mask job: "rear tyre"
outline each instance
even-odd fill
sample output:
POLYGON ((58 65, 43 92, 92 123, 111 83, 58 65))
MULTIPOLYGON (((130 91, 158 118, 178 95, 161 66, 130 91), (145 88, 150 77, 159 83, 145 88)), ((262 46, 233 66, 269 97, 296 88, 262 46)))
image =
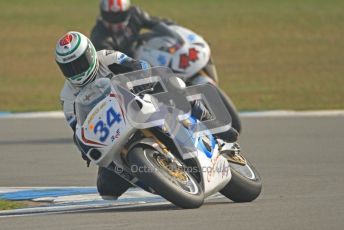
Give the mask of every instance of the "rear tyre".
POLYGON ((241 133, 242 128, 241 124, 241 120, 240 119, 239 114, 234 104, 231 100, 222 89, 219 88, 218 87, 221 98, 225 105, 227 109, 231 116, 232 120, 232 127, 239 133, 241 133))
MULTIPOLYGON (((167 167, 168 162, 165 154, 158 151, 148 146, 138 146, 130 150, 127 157, 128 162, 134 174, 146 185, 152 188, 156 192, 167 200, 180 207, 185 209, 198 208, 204 203, 204 194, 201 186, 191 174, 182 170, 175 166, 171 166, 167 167)), ((179 164, 183 164, 179 160, 175 158, 179 164)))
POLYGON ((235 202, 250 202, 256 199, 260 195, 262 188, 262 183, 260 175, 250 162, 247 159, 247 164, 244 166, 234 163, 229 163, 231 168, 232 178, 228 184, 219 192, 228 198, 235 202))

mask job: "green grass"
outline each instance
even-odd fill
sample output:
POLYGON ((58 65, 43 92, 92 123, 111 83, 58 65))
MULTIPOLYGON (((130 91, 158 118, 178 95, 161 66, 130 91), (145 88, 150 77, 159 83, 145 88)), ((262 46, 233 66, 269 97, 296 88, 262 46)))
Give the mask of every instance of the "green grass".
MULTIPOLYGON (((221 85, 233 99, 240 110, 289 109, 305 110, 310 109, 344 109, 344 0, 266 0, 256 1, 242 0, 238 1, 220 0, 171 0, 167 1, 153 0, 132 0, 153 15, 168 17, 204 36, 211 43, 212 51, 219 72, 221 85)), ((56 40, 68 30, 78 30, 88 35, 98 13, 98 1, 88 0, 61 1, 43 0, 14 0, 0 2, 1 13, 0 18, 0 42, 1 46, 0 65, 0 111, 20 111, 53 110, 59 109, 59 91, 63 84, 63 79, 54 61, 54 48, 56 40)))
POLYGON ((13 209, 24 208, 26 205, 22 203, 11 201, 0 200, 0 210, 8 210, 13 209))

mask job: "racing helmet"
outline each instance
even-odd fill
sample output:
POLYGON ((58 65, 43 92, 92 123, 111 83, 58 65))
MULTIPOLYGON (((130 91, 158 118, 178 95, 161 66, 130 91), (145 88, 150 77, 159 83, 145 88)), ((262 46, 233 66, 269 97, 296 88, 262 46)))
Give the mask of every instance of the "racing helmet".
POLYGON ((98 70, 99 64, 96 51, 93 45, 89 39, 84 35, 78 32, 71 31, 66 34, 61 38, 57 42, 55 50, 55 59, 64 76, 72 85, 77 87, 81 87, 85 85, 94 80, 98 70))
POLYGON ((127 25, 129 21, 130 17, 130 11, 129 13, 130 5, 130 0, 100 0, 100 4, 101 18, 105 25, 110 29, 116 31, 120 31, 124 29, 127 25))

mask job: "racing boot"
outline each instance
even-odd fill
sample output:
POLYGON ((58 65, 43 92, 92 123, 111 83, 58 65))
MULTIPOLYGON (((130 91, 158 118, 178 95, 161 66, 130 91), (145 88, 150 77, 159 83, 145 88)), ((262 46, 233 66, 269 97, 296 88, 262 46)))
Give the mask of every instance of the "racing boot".
POLYGON ((114 172, 107 169, 108 168, 99 167, 98 169, 97 184, 97 189, 100 196, 105 200, 115 200, 128 190, 131 186, 132 185, 114 172))
MULTIPOLYGON (((192 102, 192 115, 199 119, 200 121, 204 121, 213 119, 213 116, 201 100, 196 100, 192 102)), ((215 135, 216 137, 224 142, 234 143, 235 142, 238 140, 239 133, 233 128, 232 128, 227 131, 222 133, 219 133, 215 135)))

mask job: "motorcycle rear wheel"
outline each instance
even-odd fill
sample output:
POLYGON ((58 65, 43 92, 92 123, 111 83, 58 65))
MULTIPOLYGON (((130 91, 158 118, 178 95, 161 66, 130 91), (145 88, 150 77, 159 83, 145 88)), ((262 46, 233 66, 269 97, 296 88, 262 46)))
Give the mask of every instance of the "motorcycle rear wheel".
POLYGON ((239 114, 234 104, 231 100, 222 89, 219 88, 219 90, 220 96, 226 107, 231 116, 232 120, 232 127, 239 133, 241 133, 242 129, 241 121, 239 115, 239 114))
POLYGON ((152 188, 156 192, 167 200, 179 207, 186 209, 198 208, 204 203, 204 192, 199 182, 188 172, 177 171, 173 172, 171 170, 164 166, 164 154, 149 146, 136 146, 128 152, 127 159, 129 164, 135 176, 146 185, 152 188))

